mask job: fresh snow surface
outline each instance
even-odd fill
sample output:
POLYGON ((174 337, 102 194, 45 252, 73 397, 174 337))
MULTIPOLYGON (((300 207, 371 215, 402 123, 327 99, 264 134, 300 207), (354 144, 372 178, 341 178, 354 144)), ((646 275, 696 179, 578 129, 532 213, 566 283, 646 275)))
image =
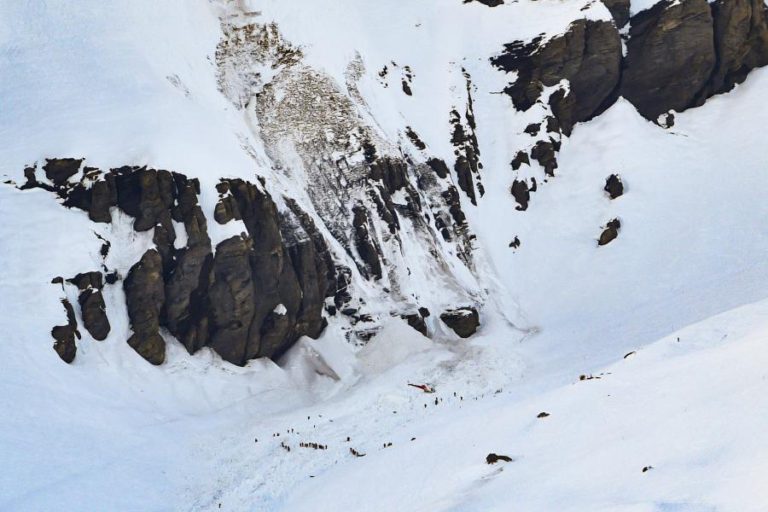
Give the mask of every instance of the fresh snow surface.
MULTIPOLYGON (((477 243, 479 279, 489 295, 478 336, 461 342, 441 330, 432 342, 393 317, 362 350, 349 345, 334 321, 319 340, 302 340, 278 363, 258 360, 241 369, 225 363, 209 349, 192 356, 169 337, 168 361, 159 369, 146 364, 125 342, 130 332, 120 285, 105 288, 112 331, 105 342, 94 342, 84 331, 74 365, 62 364, 51 348, 50 327, 63 322, 62 297, 78 305, 72 289, 50 284, 52 278, 99 267, 99 234, 114 241, 107 264, 123 274, 151 244, 151 233, 133 233, 130 219, 114 211, 112 225, 92 224, 82 212, 64 210, 48 192, 0 186, 0 412, 0 511, 216 511, 389 510, 418 511, 763 512, 766 508, 767 383, 768 254, 768 184, 763 132, 768 113, 768 71, 756 71, 734 91, 678 116, 670 131, 647 123, 623 100, 564 140, 557 177, 539 187, 527 212, 517 212, 508 191, 514 176, 508 165, 515 152, 534 142, 522 129, 542 112, 515 113, 500 91, 510 78, 490 68, 486 59, 512 40, 558 34, 579 16, 608 17, 598 1, 523 0, 497 8, 445 0, 323 0, 296 2, 266 0, 234 2, 242 12, 259 11, 259 22, 276 21, 287 40, 302 47, 308 63, 343 85, 348 64, 359 53, 368 69, 359 84, 367 118, 387 140, 398 141, 405 125, 412 126, 435 156, 450 157, 448 111, 463 108, 466 89, 461 67, 471 74, 486 193, 476 208, 464 203, 477 243), (414 68, 413 98, 401 94, 397 74, 384 89, 376 72, 392 61, 414 68), (616 216, 622 220, 621 235, 611 246, 595 247, 602 225, 616 216), (610 172, 621 173, 626 195, 610 202, 601 189, 610 172), (489 452, 512 456, 514 462, 486 465, 489 452), (437 392, 429 395, 407 384, 432 384, 437 392), (328 445, 327 451, 300 447, 300 442, 328 445), (507 245, 517 235, 523 244, 515 251, 507 245)), ((201 0, 40 2, 36 0, 0 0, 0 175, 21 182, 23 166, 53 156, 83 156, 93 166, 145 165, 181 171, 202 179, 202 205, 211 220, 219 177, 268 177, 268 187, 301 195, 301 186, 275 173, 249 120, 218 92, 213 55, 221 35, 219 19, 232 5, 201 0)), ((215 242, 241 232, 242 225, 209 223, 215 242)), ((437 296, 445 292, 425 276, 416 285, 437 296)))

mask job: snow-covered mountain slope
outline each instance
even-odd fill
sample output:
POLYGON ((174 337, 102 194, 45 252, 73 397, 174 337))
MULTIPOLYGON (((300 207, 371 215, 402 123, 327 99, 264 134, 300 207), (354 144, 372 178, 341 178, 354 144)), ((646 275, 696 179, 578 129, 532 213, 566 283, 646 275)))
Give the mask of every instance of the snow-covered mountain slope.
POLYGON ((76 5, 0 0, 0 257, 0 409, 0 510, 618 510, 657 511, 763 510, 761 384, 765 383, 763 337, 768 279, 763 136, 768 55, 768 27, 763 0, 647 2, 541 1, 386 0, 242 1, 80 2, 76 5), (486 465, 490 451, 515 459, 486 465), (427 394, 409 384, 435 386, 427 394))

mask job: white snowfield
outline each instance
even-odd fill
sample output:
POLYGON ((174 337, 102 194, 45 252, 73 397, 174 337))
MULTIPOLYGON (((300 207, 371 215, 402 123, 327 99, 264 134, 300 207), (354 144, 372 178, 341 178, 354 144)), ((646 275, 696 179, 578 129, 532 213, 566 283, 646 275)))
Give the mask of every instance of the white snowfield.
MULTIPOLYGON (((41 2, 37 0, 0 0, 0 181, 23 182, 23 167, 48 157, 85 157, 92 166, 151 165, 201 178, 203 208, 211 220, 219 177, 265 177, 270 191, 304 197, 307 183, 295 183, 272 164, 250 113, 239 110, 218 91, 214 54, 222 35, 220 18, 246 13, 259 23, 275 21, 286 40, 302 48, 307 64, 342 85, 350 62, 359 55, 366 67, 359 84, 360 114, 385 139, 417 155, 402 133, 411 125, 434 156, 451 159, 449 111, 466 107, 463 68, 471 75, 486 194, 475 207, 461 198, 476 240, 477 269, 469 281, 483 297, 480 332, 470 340, 457 340, 432 317, 435 340, 425 338, 395 317, 363 349, 348 344, 334 318, 320 340, 303 339, 278 363, 258 359, 242 369, 226 363, 207 348, 193 356, 169 336, 167 363, 151 367, 125 343, 130 333, 121 285, 104 288, 112 333, 99 343, 82 330, 75 362, 66 366, 52 349, 51 327, 63 323, 62 296, 75 293, 50 281, 100 266, 98 234, 113 242, 106 264, 124 274, 152 243, 152 233, 133 233, 130 218, 114 212, 112 225, 90 223, 83 212, 64 209, 49 192, 0 185, 0 511, 246 511, 763 512, 768 510, 768 266, 768 158, 765 146, 768 70, 757 70, 737 89, 677 116, 671 130, 648 123, 623 99, 562 142, 557 176, 540 185, 527 212, 515 211, 509 160, 535 142, 522 129, 543 112, 516 113, 501 91, 511 78, 491 68, 488 59, 512 40, 559 34, 577 17, 609 18, 600 1, 522 0, 496 8, 454 0, 259 0, 231 2, 198 0, 41 2), (386 88, 377 73, 392 61, 413 69, 412 97, 404 95, 394 70, 386 88), (617 241, 598 249, 596 241, 606 221, 619 217, 623 226, 617 241), (611 202, 602 191, 607 175, 620 173, 626 194, 611 202), (513 459, 486 464, 490 452, 513 459), (435 394, 407 385, 433 385, 435 394)), ((425 272, 409 286, 435 301, 447 293, 425 272)), ((228 224, 211 235, 217 241, 240 232, 228 224)), ((411 247, 414 268, 426 256, 411 247)))

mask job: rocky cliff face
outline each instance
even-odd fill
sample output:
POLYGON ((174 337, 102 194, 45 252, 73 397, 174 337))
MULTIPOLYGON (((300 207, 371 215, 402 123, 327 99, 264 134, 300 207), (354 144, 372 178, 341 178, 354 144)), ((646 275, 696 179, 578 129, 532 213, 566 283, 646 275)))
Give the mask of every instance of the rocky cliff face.
MULTIPOLYGON (((53 328, 56 352, 68 363, 75 358, 79 324, 94 340, 106 340, 112 330, 103 291, 107 286, 122 286, 131 332, 126 342, 153 365, 165 362, 166 336, 175 337, 191 355, 207 346, 238 366, 258 357, 278 358, 302 336, 319 337, 331 317, 343 318, 350 341, 368 340, 384 317, 397 316, 427 336, 450 328, 461 337, 471 336, 480 325, 485 289, 476 283, 478 258, 467 210, 482 203, 485 191, 480 145, 482 133, 475 115, 476 87, 469 71, 459 63, 443 139, 448 151, 441 151, 403 120, 398 141, 384 135, 361 92, 368 69, 359 54, 350 60, 342 83, 306 62, 303 48, 286 40, 275 23, 255 23, 254 13, 236 10, 221 19, 221 39, 215 54, 217 86, 235 110, 249 122, 264 154, 254 154, 254 179, 222 178, 215 183, 215 207, 203 212, 200 181, 181 172, 129 166, 100 171, 78 158, 54 158, 25 170, 23 189, 40 188, 55 194, 64 206, 85 212, 94 224, 112 224, 118 214, 130 217, 134 233, 148 233, 152 243, 121 274, 115 268, 84 268, 75 276, 63 276, 56 282, 77 288, 77 302, 64 301, 67 323, 53 328), (261 171, 275 179, 269 182, 256 177, 261 171), (424 298, 431 287, 440 300, 424 298)), ((763 0, 665 0, 631 17, 629 0, 603 0, 613 17, 574 19, 563 34, 510 43, 489 62, 499 70, 517 75, 505 89, 516 109, 537 116, 524 130, 533 142, 517 152, 510 165, 516 174, 508 189, 518 211, 527 211, 537 189, 557 172, 557 151, 578 124, 600 115, 622 96, 650 121, 667 124, 666 115, 695 106, 743 81, 751 69, 768 64, 768 23, 763 0), (538 162, 543 175, 526 172, 538 162)), ((407 64, 390 62, 375 74, 384 84, 394 74, 397 93, 412 99, 419 75, 407 64)), ((621 222, 617 217, 604 225, 597 244, 606 245, 619 237, 621 222)), ((611 174, 604 185, 611 200, 625 193, 620 176, 611 174)), ((503 6, 502 0, 478 0, 489 7, 503 6)), ((110 241, 104 240, 102 258, 110 252, 110 241)), ((508 246, 517 249, 521 242, 516 236, 508 246)))
MULTIPOLYGON (((213 214, 216 224, 241 223, 243 232, 212 245, 208 222, 198 202, 200 183, 179 173, 146 168, 124 167, 105 171, 85 166, 82 159, 49 159, 43 167, 43 177, 34 166, 24 170, 27 181, 20 189, 41 188, 57 194, 64 206, 85 211, 93 223, 112 223, 116 210, 130 216, 134 232, 152 232, 153 247, 145 252, 123 277, 103 264, 109 285, 122 280, 126 309, 132 332, 127 344, 150 363, 157 365, 164 363, 166 342, 162 334, 163 328, 183 344, 191 355, 204 347, 211 347, 227 361, 239 365, 258 357, 278 358, 302 336, 319 337, 327 323, 325 316, 343 313, 354 323, 371 319, 354 308, 345 306, 351 301, 349 271, 332 253, 326 239, 313 220, 293 199, 283 198, 285 206, 281 212, 262 184, 236 179, 222 179, 216 187, 219 199, 213 214)), ((354 231, 345 239, 362 276, 374 282, 383 278, 382 248, 375 232, 385 226, 390 235, 398 236, 401 215, 421 219, 423 214, 419 196, 408 180, 408 167, 404 162, 372 156, 365 166, 375 188, 370 189, 373 203, 359 202, 352 207, 350 223, 354 231), (405 208, 394 205, 391 195, 405 190, 412 198, 405 208)), ((111 330, 101 291, 104 285, 102 272, 87 271, 65 280, 79 288, 82 323, 95 340, 104 340, 111 330)), ((76 354, 77 321, 74 309, 66 300, 67 324, 54 328, 55 348, 64 361, 71 362, 76 354)), ((454 207, 452 219, 441 225, 444 239, 451 240, 449 225, 466 223, 456 197, 446 201, 454 207)), ((429 314, 423 309, 417 314, 402 316, 416 329, 428 335, 423 318, 429 314)), ((105 243, 101 256, 107 256, 110 243, 105 243)), ((430 174, 435 171, 428 165, 421 171, 430 174)), ((446 164, 433 163, 441 170, 446 164)))
MULTIPOLYGON (((165 342, 159 331, 164 327, 192 353, 208 345, 230 362, 240 365, 255 357, 278 357, 301 336, 317 337, 326 325, 322 313, 326 299, 336 294, 336 270, 325 242, 308 216, 293 202, 287 213, 280 215, 271 197, 259 185, 238 180, 222 180, 219 187, 220 203, 229 214, 216 217, 223 224, 235 219, 242 220, 245 229, 242 234, 225 239, 213 247, 208 233, 207 220, 197 202, 199 183, 180 174, 161 170, 126 167, 105 172, 86 167, 81 170, 82 160, 52 158, 44 167, 48 184, 38 180, 34 167, 26 170, 28 181, 22 188, 45 188, 57 193, 65 205, 86 211, 93 222, 111 222, 113 208, 133 217, 133 229, 138 232, 153 230, 154 248, 148 250, 130 269, 123 282, 127 312, 133 334, 127 341, 142 357, 155 365, 165 360, 165 342), (182 246, 175 241, 183 235, 186 241, 182 246)), ((105 339, 110 328, 100 290, 103 286, 101 272, 86 272, 69 280, 82 291, 79 299, 84 326, 96 340, 105 339)), ((68 306, 68 325, 56 328, 54 334, 63 359, 72 361, 76 322, 73 309, 68 306)))
MULTIPOLYGON (((530 41, 516 41, 506 45, 504 52, 490 59, 493 65, 506 72, 515 72, 516 78, 505 90, 517 110, 528 111, 536 104, 545 104, 548 115, 525 131, 539 139, 529 148, 520 150, 511 164, 516 171, 536 160, 544 170, 544 178, 553 176, 558 166, 557 157, 562 135, 570 135, 576 123, 587 121, 602 113, 621 96, 632 103, 645 118, 666 127, 673 123, 674 113, 701 105, 711 96, 726 92, 745 79, 751 70, 768 64, 768 10, 761 0, 720 0, 711 3, 706 0, 664 0, 630 17, 630 1, 603 0, 614 19, 614 23, 584 19, 573 21, 564 34, 544 40, 541 36, 530 41), (629 25, 623 35, 618 28, 629 25), (622 51, 622 38, 627 51, 622 51)), ((510 189, 521 210, 526 210, 535 182, 519 178, 510 189)))
POLYGON ((556 87, 565 79, 569 84, 568 91, 556 90, 549 95, 549 103, 564 132, 569 133, 573 123, 587 120, 601 112, 621 95, 631 102, 643 116, 653 121, 670 110, 681 111, 701 104, 710 96, 727 91, 745 79, 750 70, 768 64, 768 28, 765 2, 746 0, 720 0, 710 4, 707 0, 664 0, 630 18, 626 45, 626 56, 622 56, 618 27, 625 23, 629 3, 606 1, 616 19, 616 25, 600 21, 576 20, 565 34, 542 43, 538 40, 509 43, 505 52, 491 61, 502 70, 518 72, 518 79, 506 89, 518 109, 527 110, 538 100, 544 87, 556 87))

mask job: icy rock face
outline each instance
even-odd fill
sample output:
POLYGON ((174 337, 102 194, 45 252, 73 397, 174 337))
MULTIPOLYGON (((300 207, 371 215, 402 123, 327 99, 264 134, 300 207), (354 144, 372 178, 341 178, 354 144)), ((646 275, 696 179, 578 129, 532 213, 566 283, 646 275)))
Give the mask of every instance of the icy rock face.
MULTIPOLYGON (((234 218, 241 219, 245 228, 243 234, 225 239, 213 250, 205 216, 197 202, 199 184, 178 173, 144 168, 119 168, 106 173, 90 168, 81 175, 80 181, 68 181, 79 172, 80 161, 75 161, 73 173, 51 174, 54 187, 36 180, 34 170, 27 172, 28 182, 23 188, 48 188, 57 193, 66 205, 87 211, 92 220, 116 208, 134 218, 134 231, 153 231, 154 248, 148 250, 130 269, 123 283, 127 311, 133 333, 127 343, 151 364, 162 364, 165 359, 165 342, 160 333, 161 327, 167 328, 191 353, 209 345, 228 361, 241 365, 256 357, 277 357, 303 335, 317 337, 326 325, 322 313, 325 300, 336 292, 336 271, 325 241, 310 218, 294 203, 290 203, 290 211, 281 215, 270 195, 257 185, 240 180, 222 180, 218 188, 222 202, 230 202, 234 218), (187 241, 185 247, 177 248, 175 222, 184 224, 187 241)), ((96 340, 105 339, 110 329, 101 292, 103 275, 97 271, 80 274, 69 280, 81 290, 79 300, 85 327, 96 340)), ((67 309, 68 325, 54 328, 57 350, 64 360, 74 359, 75 314, 70 305, 67 309)), ((48 160, 45 168, 64 168, 71 160, 48 160)))
MULTIPOLYGON (((421 305, 410 267, 417 256, 425 271, 441 276, 460 297, 461 303, 474 300, 454 274, 455 265, 466 267, 460 272, 474 271, 473 240, 462 207, 463 197, 475 204, 482 195, 480 155, 472 103, 472 82, 467 72, 463 72, 468 100, 450 110, 450 131, 445 134, 454 149, 455 161, 450 164, 429 154, 429 149, 411 127, 403 124, 402 133, 416 151, 384 137, 357 85, 366 72, 364 60, 358 55, 348 63, 342 85, 325 72, 308 65, 296 49, 271 25, 258 25, 246 11, 222 20, 223 38, 216 55, 221 91, 258 129, 257 133, 275 173, 294 185, 285 195, 302 204, 317 225, 345 252, 336 262, 351 267, 388 305, 391 314, 407 314, 421 305), (419 257, 426 250, 431 258, 419 257)), ((407 86, 414 78, 411 68, 391 63, 378 73, 385 77, 392 67, 404 72, 403 95, 413 95, 407 86)), ((369 317, 354 307, 343 307, 343 303, 334 306, 355 322, 369 317)), ((235 216, 231 203, 223 203, 217 209, 217 218, 223 220, 235 216)))

